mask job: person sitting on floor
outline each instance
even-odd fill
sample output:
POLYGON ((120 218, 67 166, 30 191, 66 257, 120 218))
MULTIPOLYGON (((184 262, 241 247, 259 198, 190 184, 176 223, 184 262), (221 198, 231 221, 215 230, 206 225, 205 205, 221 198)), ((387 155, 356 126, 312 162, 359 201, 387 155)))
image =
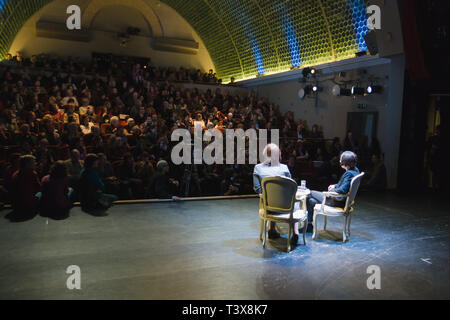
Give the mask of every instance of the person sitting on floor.
MULTIPOLYGON (((269 177, 284 177, 292 179, 291 173, 286 165, 280 163, 281 157, 281 153, 279 147, 275 144, 271 143, 266 146, 263 151, 263 155, 264 159, 263 163, 261 163, 255 166, 253 174, 258 176, 260 178, 254 177, 254 191, 258 193, 258 194, 262 194, 262 187, 260 183, 264 178, 269 177)), ((275 239, 280 237, 280 235, 275 228, 276 224, 272 221, 269 225, 268 235, 270 239, 275 239)), ((291 244, 296 245, 298 241, 299 230, 298 229, 298 222, 294 226, 294 233, 291 239, 291 244)))
MULTIPOLYGON (((340 166, 346 171, 341 177, 338 183, 334 185, 330 185, 328 188, 328 191, 344 195, 349 192, 350 186, 352 179, 360 173, 358 168, 356 166, 357 162, 357 158, 356 154, 350 151, 346 151, 341 154, 340 160, 340 166)), ((314 210, 315 205, 323 202, 324 196, 322 192, 312 190, 307 202, 308 218, 309 223, 308 225, 307 232, 311 232, 313 228, 312 225, 314 210)), ((334 207, 344 208, 346 198, 328 198, 326 204, 326 205, 334 207)))
POLYGON ((104 185, 99 176, 97 169, 99 162, 98 156, 94 154, 90 154, 86 157, 84 165, 86 167, 82 170, 80 180, 80 199, 82 209, 86 212, 99 211, 105 212, 109 208, 111 207, 114 201, 118 200, 117 196, 104 193, 104 185))
POLYGON ((39 200, 36 195, 40 190, 41 184, 36 171, 36 158, 31 155, 23 155, 20 159, 19 169, 13 174, 12 181, 12 190, 11 194, 12 206, 14 210, 14 216, 22 218, 26 218, 35 216, 38 208, 39 200))
POLYGON ((166 160, 161 160, 156 164, 157 172, 153 175, 150 188, 151 192, 156 198, 163 199, 171 199, 179 202, 180 198, 174 195, 179 187, 179 181, 174 179, 170 178, 169 173, 170 167, 166 160))
POLYGON ((70 199, 73 189, 69 188, 68 179, 68 172, 67 167, 64 161, 57 161, 50 170, 50 174, 42 178, 42 195, 40 203, 40 211, 42 216, 49 217, 56 219, 63 219, 68 217, 73 204, 70 199))

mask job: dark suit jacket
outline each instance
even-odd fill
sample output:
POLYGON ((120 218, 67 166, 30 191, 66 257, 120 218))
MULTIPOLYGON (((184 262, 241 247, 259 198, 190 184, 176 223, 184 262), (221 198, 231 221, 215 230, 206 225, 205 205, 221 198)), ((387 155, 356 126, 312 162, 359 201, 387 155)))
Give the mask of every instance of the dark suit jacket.
MULTIPOLYGON (((360 174, 360 170, 356 167, 347 171, 343 174, 333 190, 329 190, 340 194, 346 194, 349 192, 351 181, 354 177, 360 174)), ((342 199, 337 199, 340 200, 342 199)))

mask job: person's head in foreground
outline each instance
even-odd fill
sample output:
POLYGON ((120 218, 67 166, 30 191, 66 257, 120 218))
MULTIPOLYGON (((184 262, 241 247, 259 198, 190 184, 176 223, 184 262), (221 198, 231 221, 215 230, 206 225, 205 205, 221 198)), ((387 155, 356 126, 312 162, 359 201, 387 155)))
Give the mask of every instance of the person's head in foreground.
POLYGON ((66 163, 65 165, 64 161, 58 161, 56 162, 55 162, 50 171, 50 178, 53 179, 63 179, 67 177, 68 173, 66 163))
POLYGON ((264 148, 263 153, 263 163, 265 164, 269 164, 272 166, 277 166, 280 164, 281 158, 281 153, 279 148, 276 144, 272 143, 270 143, 264 148))
POLYGON ((36 158, 32 155, 25 155, 20 158, 20 162, 19 167, 20 165, 20 170, 35 170, 36 166, 36 158))
POLYGON ((357 162, 357 155, 354 153, 350 151, 346 151, 342 153, 340 159, 340 164, 342 168, 346 170, 346 171, 355 169, 357 162))

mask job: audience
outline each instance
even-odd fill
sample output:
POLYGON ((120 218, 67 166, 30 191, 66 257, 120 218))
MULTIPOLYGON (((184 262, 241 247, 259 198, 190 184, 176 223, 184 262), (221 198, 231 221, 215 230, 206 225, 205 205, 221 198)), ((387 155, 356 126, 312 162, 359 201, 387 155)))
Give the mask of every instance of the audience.
MULTIPOLYGON (((74 189, 72 200, 83 198, 83 206, 89 208, 102 206, 97 199, 104 199, 103 194, 112 194, 123 199, 134 199, 146 197, 169 198, 180 196, 245 194, 251 192, 253 166, 199 165, 170 166, 170 155, 174 143, 170 142, 172 130, 180 128, 193 129, 194 121, 201 121, 204 128, 280 129, 282 163, 288 163, 294 179, 304 179, 303 171, 311 161, 324 162, 317 174, 308 177, 308 185, 313 185, 317 181, 325 183, 341 175, 338 159, 343 149, 337 137, 330 148, 326 143, 320 126, 315 123, 310 131, 305 120, 295 118, 293 112, 281 113, 280 108, 251 92, 246 96, 231 94, 224 85, 202 91, 197 88, 184 88, 179 82, 206 82, 212 84, 220 84, 213 70, 203 75, 199 69, 192 72, 186 69, 158 68, 149 63, 137 62, 127 58, 123 64, 119 61, 107 62, 95 59, 89 64, 82 64, 79 59, 64 59, 37 54, 30 59, 21 56, 0 64, 0 142, 10 154, 34 156, 32 172, 36 173, 36 187, 40 179, 50 175, 45 181, 52 181, 51 172, 59 159, 67 166, 68 186, 74 189), (87 191, 83 185, 92 180, 98 189, 87 191), (97 154, 97 160, 93 163, 86 164, 88 154, 97 154)), ((3 156, 0 165, 2 176, 2 202, 13 202, 17 195, 12 187, 14 158, 3 156)), ((363 154, 381 153, 379 146, 375 140, 368 142, 363 154)), ((343 145, 359 153, 350 131, 343 145)), ((33 198, 29 195, 27 205, 34 205, 33 198)), ((27 178, 35 177, 29 172, 27 178)))

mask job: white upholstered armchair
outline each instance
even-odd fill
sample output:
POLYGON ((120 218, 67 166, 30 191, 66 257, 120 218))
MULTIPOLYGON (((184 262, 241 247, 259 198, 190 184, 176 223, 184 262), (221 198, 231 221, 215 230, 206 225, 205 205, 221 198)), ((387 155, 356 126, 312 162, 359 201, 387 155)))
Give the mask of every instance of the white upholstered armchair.
POLYGON ((352 179, 349 192, 345 195, 332 192, 324 192, 324 198, 322 204, 317 204, 314 208, 313 222, 314 230, 312 239, 317 241, 318 235, 317 222, 317 218, 320 214, 324 216, 324 230, 326 230, 327 222, 327 217, 344 217, 343 242, 347 242, 350 237, 350 226, 352 214, 354 209, 355 199, 361 180, 365 173, 364 172, 356 176, 352 179), (344 208, 333 207, 325 205, 327 198, 346 198, 346 203, 344 208))

